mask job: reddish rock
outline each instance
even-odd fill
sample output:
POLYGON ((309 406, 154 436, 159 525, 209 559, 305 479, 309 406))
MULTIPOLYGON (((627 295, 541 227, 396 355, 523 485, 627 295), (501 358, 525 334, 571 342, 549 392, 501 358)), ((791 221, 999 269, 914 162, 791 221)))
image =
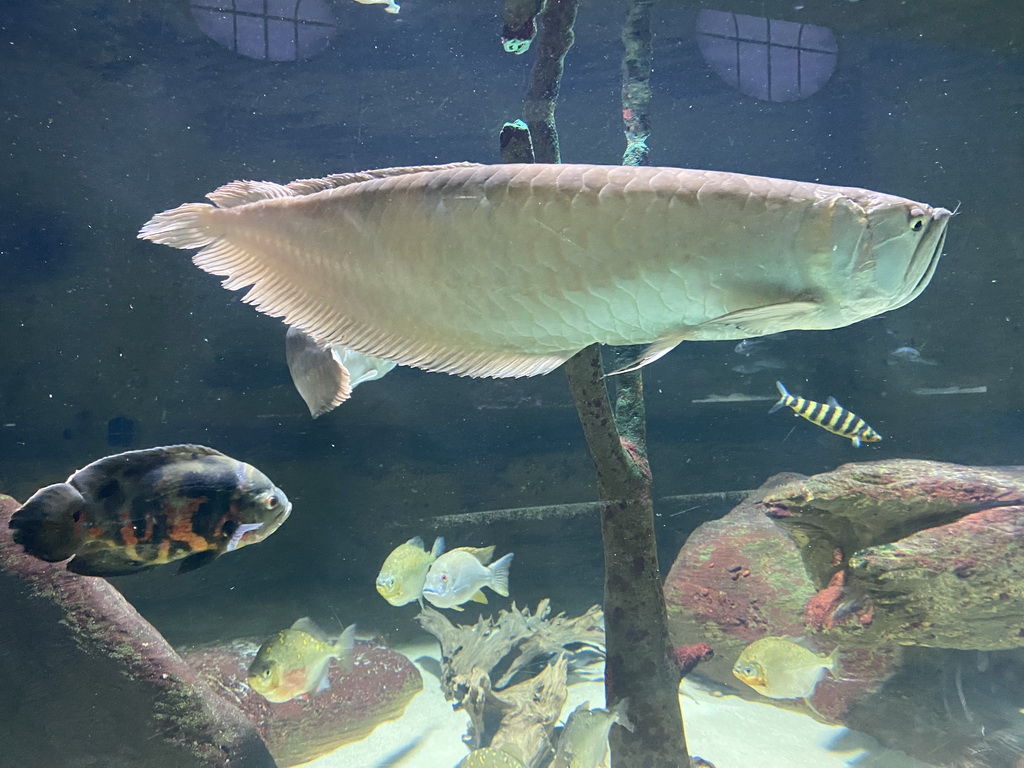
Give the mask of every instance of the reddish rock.
POLYGON ((230 645, 197 648, 183 654, 185 659, 228 700, 244 712, 263 738, 281 768, 285 768, 307 762, 345 745, 366 738, 380 723, 400 717, 412 697, 422 689, 422 679, 418 669, 405 656, 385 648, 358 645, 353 669, 344 673, 333 661, 329 672, 330 686, 327 690, 283 703, 271 703, 245 685, 247 670, 259 646, 258 642, 240 641, 230 645))
MULTIPOLYGON (((764 487, 719 520, 703 524, 690 536, 667 576, 665 591, 672 641, 678 645, 709 644, 715 651, 714 657, 700 665, 698 674, 729 687, 746 699, 767 701, 732 675, 732 667, 744 647, 763 636, 805 637, 805 644, 817 652, 829 653, 837 643, 827 636, 815 636, 809 617, 821 621, 841 604, 841 578, 821 592, 805 569, 797 543, 765 515, 761 499, 784 483, 799 482, 799 476, 785 475, 772 478, 764 487)), ((844 670, 847 664, 857 674, 845 675, 857 681, 826 679, 817 688, 810 707, 800 700, 772 700, 775 705, 803 711, 831 722, 841 722, 848 710, 880 686, 892 671, 899 650, 860 648, 842 652, 844 670)))
POLYGON ((236 708, 220 697, 182 660, 155 629, 104 579, 68 573, 63 563, 50 564, 27 555, 11 540, 8 523, 19 503, 0 494, 0 677, 4 690, 0 707, 0 763, 23 768, 96 765, 106 768, 275 768, 275 763, 251 722, 236 708))
POLYGON ((681 678, 686 676, 701 662, 710 660, 714 655, 713 649, 706 643, 702 642, 680 647, 674 648, 672 652, 675 661, 679 668, 681 678))

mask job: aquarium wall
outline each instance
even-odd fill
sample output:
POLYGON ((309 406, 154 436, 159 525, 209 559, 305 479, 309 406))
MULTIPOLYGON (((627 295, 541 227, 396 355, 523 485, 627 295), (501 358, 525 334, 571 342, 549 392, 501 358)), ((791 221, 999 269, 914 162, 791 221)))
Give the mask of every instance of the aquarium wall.
MULTIPOLYGON (((0 490, 20 500, 108 453, 176 443, 208 444, 263 469, 295 504, 291 519, 271 540, 194 574, 146 573, 113 582, 174 646, 268 633, 304 615, 340 615, 390 639, 405 640, 420 632, 407 615, 390 612, 371 586, 384 557, 402 540, 438 536, 517 552, 513 598, 522 606, 550 596, 560 610, 582 611, 602 598, 602 560, 595 514, 563 506, 595 500, 593 468, 563 372, 522 379, 471 379, 401 367, 356 389, 350 401, 314 420, 290 381, 282 322, 259 314, 178 252, 136 238, 148 218, 238 179, 281 182, 384 167, 501 160, 497 133, 520 115, 534 54, 512 55, 501 47, 502 3, 459 0, 406 0, 399 11, 343 0, 296 3, 287 13, 237 2, 227 11, 202 0, 40 2, 13 4, 0 26, 0 155, 4 168, 0 211, 0 490), (475 513, 545 507, 524 517, 475 513)), ((794 2, 655 2, 651 162, 868 188, 955 210, 941 262, 926 292, 906 307, 833 332, 791 332, 746 345, 734 341, 685 343, 643 371, 663 571, 696 525, 725 515, 738 496, 673 501, 674 497, 750 490, 779 472, 819 473, 849 462, 909 458, 984 465, 1024 464, 1024 384, 1019 374, 1024 274, 1024 72, 1022 15, 1014 2, 902 4, 868 1, 794 2), (766 413, 778 398, 776 380, 810 400, 836 399, 865 418, 884 439, 861 447, 785 413, 766 413)), ((623 153, 620 35, 624 2, 583 2, 556 112, 563 163, 619 164, 623 153)))

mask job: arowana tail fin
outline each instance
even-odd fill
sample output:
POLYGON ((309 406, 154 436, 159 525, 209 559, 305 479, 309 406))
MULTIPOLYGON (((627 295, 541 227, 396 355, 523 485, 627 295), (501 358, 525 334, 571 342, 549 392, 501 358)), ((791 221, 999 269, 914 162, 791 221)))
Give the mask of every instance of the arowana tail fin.
POLYGON ((86 502, 75 488, 67 483, 59 483, 40 489, 12 516, 9 526, 14 531, 13 538, 29 554, 46 561, 55 562, 64 560, 74 555, 84 539, 83 533, 76 529, 76 514, 80 513, 86 502))

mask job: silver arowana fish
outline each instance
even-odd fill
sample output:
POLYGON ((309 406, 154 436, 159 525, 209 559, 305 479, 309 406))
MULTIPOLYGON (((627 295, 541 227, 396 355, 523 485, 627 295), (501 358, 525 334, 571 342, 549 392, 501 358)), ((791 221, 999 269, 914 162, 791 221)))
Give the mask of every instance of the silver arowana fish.
POLYGON ((224 276, 226 289, 250 288, 243 300, 307 333, 322 346, 334 344, 399 364, 468 376, 511 377, 548 373, 590 343, 650 345, 629 369, 654 361, 684 340, 737 340, 797 329, 832 330, 904 305, 918 296, 932 278, 944 241, 950 211, 873 191, 728 173, 672 168, 586 165, 491 165, 457 164, 342 174, 287 184, 236 181, 207 195, 214 205, 191 203, 154 216, 139 232, 142 238, 184 249, 200 249, 193 261, 205 271, 224 276))

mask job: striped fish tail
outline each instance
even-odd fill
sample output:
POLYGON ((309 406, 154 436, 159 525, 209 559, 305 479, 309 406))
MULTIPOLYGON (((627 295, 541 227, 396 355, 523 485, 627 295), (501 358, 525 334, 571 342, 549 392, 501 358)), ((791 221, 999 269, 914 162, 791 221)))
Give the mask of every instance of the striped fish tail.
POLYGON ((780 394, 780 398, 778 402, 769 409, 769 414, 774 413, 780 409, 793 403, 794 399, 788 392, 785 387, 780 381, 776 381, 776 386, 780 394))

